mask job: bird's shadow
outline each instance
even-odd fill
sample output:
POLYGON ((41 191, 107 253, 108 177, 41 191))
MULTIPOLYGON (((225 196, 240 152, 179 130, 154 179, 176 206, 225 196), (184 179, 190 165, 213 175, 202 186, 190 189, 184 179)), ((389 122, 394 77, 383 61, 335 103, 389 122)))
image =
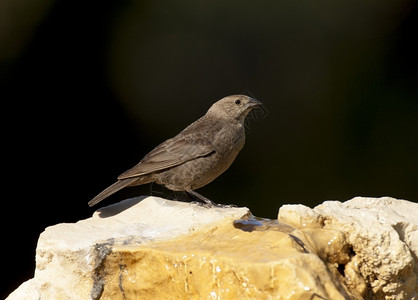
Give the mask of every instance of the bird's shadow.
POLYGON ((108 206, 103 207, 97 210, 98 216, 101 218, 107 218, 112 217, 134 206, 149 196, 140 196, 138 197, 130 198, 108 206))
MULTIPOLYGON (((149 196, 153 196, 163 198, 169 200, 184 202, 191 202, 197 200, 184 192, 175 192, 168 189, 163 186, 156 184, 150 184, 149 191, 149 195, 142 196, 129 198, 121 201, 101 208, 97 210, 98 216, 101 218, 106 218, 114 216, 134 206, 149 196)), ((124 195, 132 195, 130 192, 124 195)), ((136 189, 134 187, 130 189, 136 189)))

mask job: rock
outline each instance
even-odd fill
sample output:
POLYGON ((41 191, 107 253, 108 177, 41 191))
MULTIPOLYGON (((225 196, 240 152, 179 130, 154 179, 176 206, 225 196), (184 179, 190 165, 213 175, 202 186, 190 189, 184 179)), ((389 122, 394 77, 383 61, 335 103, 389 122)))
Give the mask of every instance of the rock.
POLYGON ((63 299, 271 299, 415 299, 417 295, 417 223, 415 215, 418 208, 416 203, 388 198, 356 198, 346 202, 328 201, 312 209, 302 205, 285 205, 279 210, 279 221, 253 218, 247 208, 217 207, 207 208, 194 204, 171 201, 153 197, 130 199, 101 209, 94 213, 93 217, 73 224, 60 224, 47 228, 40 236, 37 249, 35 277, 10 294, 9 299, 39 299, 63 299))
MULTIPOLYGON (((303 230, 311 230, 315 233, 331 230, 342 234, 345 238, 345 249, 349 248, 350 259, 340 270, 344 275, 344 284, 352 290, 356 290, 364 299, 418 299, 418 204, 406 201, 387 197, 379 198, 368 198, 358 197, 343 203, 336 201, 327 201, 313 209, 308 208, 304 206, 286 205, 280 209, 278 219, 303 230)), ((335 245, 335 240, 330 239, 328 244, 331 246, 335 245)), ((336 250, 343 247, 340 241, 336 250)))
MULTIPOLYGON (((103 291, 107 274, 103 271, 121 273, 119 269, 110 271, 106 263, 109 255, 114 247, 125 245, 139 245, 155 242, 159 240, 170 239, 196 231, 210 228, 210 224, 215 224, 219 222, 230 222, 248 213, 248 208, 221 208, 207 209, 202 206, 179 202, 175 202, 153 197, 146 198, 134 198, 101 209, 94 213, 93 217, 73 224, 59 224, 48 228, 40 235, 36 253, 36 267, 35 276, 37 290, 43 299, 99 299, 103 291)), ((119 268, 119 264, 113 267, 119 268)))

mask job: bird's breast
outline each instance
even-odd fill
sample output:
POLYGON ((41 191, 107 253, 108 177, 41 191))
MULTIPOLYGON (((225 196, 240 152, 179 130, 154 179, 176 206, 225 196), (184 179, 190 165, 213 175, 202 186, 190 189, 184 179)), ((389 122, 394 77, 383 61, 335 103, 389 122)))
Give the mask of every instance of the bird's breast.
POLYGON ((215 135, 214 140, 214 146, 217 151, 221 153, 225 153, 234 152, 238 153, 243 147, 245 142, 245 129, 238 125, 236 126, 225 126, 215 135))

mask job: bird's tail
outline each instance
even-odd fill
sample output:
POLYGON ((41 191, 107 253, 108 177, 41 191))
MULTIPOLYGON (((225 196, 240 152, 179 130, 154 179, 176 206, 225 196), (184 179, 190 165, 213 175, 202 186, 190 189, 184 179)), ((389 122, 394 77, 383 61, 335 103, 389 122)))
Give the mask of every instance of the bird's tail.
POLYGON ((132 177, 134 178, 129 178, 117 181, 115 183, 108 187, 87 203, 91 207, 103 200, 114 193, 125 187, 130 185, 134 182, 138 180, 138 177, 132 177))

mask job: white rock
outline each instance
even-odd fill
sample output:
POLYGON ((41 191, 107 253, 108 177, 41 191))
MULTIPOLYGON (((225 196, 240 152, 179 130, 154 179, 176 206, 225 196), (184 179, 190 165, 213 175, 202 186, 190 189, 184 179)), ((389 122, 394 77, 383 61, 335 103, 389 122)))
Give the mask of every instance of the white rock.
POLYGON ((343 203, 336 201, 327 201, 313 209, 297 205, 286 205, 280 208, 279 215, 279 221, 286 222, 299 228, 310 226, 319 226, 325 229, 341 230, 345 235, 353 250, 352 263, 348 263, 346 267, 346 284, 350 284, 349 280, 356 280, 348 278, 347 274, 359 274, 372 289, 374 299, 418 299, 418 293, 418 203, 386 197, 380 198, 368 198, 358 197, 343 203))
MULTIPOLYGON (((350 294, 351 299, 418 299, 418 204, 391 198, 355 198, 346 202, 328 201, 312 209, 303 205, 284 205, 279 212, 279 220, 301 230, 296 230, 285 224, 272 222, 260 231, 249 232, 238 230, 231 225, 233 221, 250 213, 247 208, 207 208, 194 204, 171 201, 154 197, 140 197, 126 200, 99 210, 90 218, 73 224, 59 224, 47 228, 40 236, 37 249, 35 277, 20 286, 6 300, 27 299, 99 299, 101 295, 115 299, 124 299, 131 279, 133 283, 129 292, 135 294, 139 286, 133 281, 142 277, 141 284, 152 293, 158 289, 147 287, 151 281, 159 285, 163 270, 170 268, 164 276, 179 285, 168 286, 183 289, 183 282, 198 295, 208 279, 213 274, 225 281, 219 281, 218 292, 232 293, 232 289, 224 291, 220 288, 238 276, 246 282, 250 277, 268 291, 278 287, 287 295, 294 290, 292 284, 312 283, 301 288, 317 285, 315 295, 334 295, 329 297, 335 300, 339 292, 350 294), (207 269, 201 267, 213 253, 213 261, 219 260, 215 269, 209 264, 207 269), (138 259, 134 254, 155 253, 137 263, 138 259), (264 266, 257 261, 246 264, 249 256, 267 262, 264 266), (232 254, 226 255, 226 245, 232 243, 232 254), (282 256, 294 263, 283 266, 282 256), (185 253, 196 257, 182 262, 185 253), (176 251, 166 254, 168 244, 176 251), (112 287, 119 291, 119 298, 115 298, 112 287), (244 253, 236 261, 238 249, 244 253), (160 261, 160 269, 156 268, 156 256, 160 261), (120 261, 133 262, 129 267, 120 261), (190 246, 190 252, 180 252, 190 246), (202 250, 203 241, 207 242, 206 248, 202 250), (209 277, 194 277, 205 275, 209 271, 209 277), (228 256, 234 258, 227 263, 228 256), (184 237, 195 232, 199 234, 184 237), (204 239, 196 242, 198 236, 204 239), (218 265, 225 260, 222 268, 218 265), (271 266, 281 266, 272 270, 271 266), (224 253, 220 258, 214 256, 224 253)), ((261 291, 254 285, 254 291, 261 291)))
POLYGON ((105 256, 109 250, 109 248, 116 240, 120 243, 142 243, 146 241, 174 238, 192 231, 205 228, 210 230, 212 224, 228 219, 235 220, 250 212, 245 208, 216 208, 208 209, 196 204, 176 202, 154 197, 139 197, 126 200, 103 208, 94 213, 93 217, 73 224, 60 224, 49 227, 40 235, 36 252, 35 286, 42 299, 85 299, 89 299, 95 289, 101 289, 100 285, 93 287, 94 280, 91 275, 94 269, 101 263, 100 257, 105 256))

